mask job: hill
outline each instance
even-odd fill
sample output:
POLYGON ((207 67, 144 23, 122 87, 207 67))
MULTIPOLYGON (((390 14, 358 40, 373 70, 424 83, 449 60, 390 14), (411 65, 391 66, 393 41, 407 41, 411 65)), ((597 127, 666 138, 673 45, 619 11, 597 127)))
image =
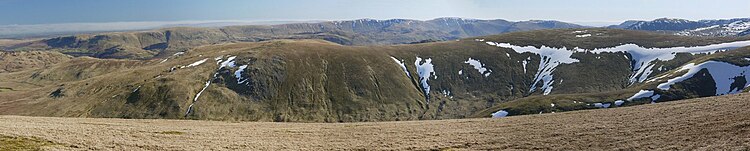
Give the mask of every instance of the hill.
POLYGON ((320 40, 276 40, 257 42, 226 43, 199 47, 188 51, 171 54, 164 58, 147 60, 105 59, 80 57, 47 68, 0 74, 0 82, 13 91, 0 92, 0 114, 47 116, 196 119, 242 121, 339 122, 446 119, 485 116, 501 111, 514 115, 545 113, 598 108, 605 106, 626 106, 699 97, 739 93, 748 87, 745 72, 718 74, 727 71, 743 71, 748 62, 750 41, 742 38, 730 37, 718 38, 677 36, 616 29, 592 28, 531 31, 448 41, 414 44, 370 46, 347 46, 320 40), (726 81, 725 77, 732 77, 735 81, 726 81), (719 62, 720 68, 710 67, 719 62), (667 83, 668 88, 658 86, 667 83), (705 65, 708 71, 701 71, 705 65))
POLYGON ((69 60, 73 57, 56 52, 42 51, 20 52, 10 52, 0 51, 0 73, 21 71, 26 70, 37 68, 48 67, 58 63, 64 62, 69 60))
POLYGON ((661 18, 651 21, 627 21, 617 25, 608 26, 611 28, 627 29, 636 30, 655 31, 687 36, 743 36, 750 32, 750 18, 721 19, 717 20, 706 20, 692 21, 683 19, 661 18))
POLYGON ((19 116, 0 116, 0 149, 101 150, 202 150, 220 149, 233 150, 455 150, 697 150, 705 149, 716 150, 745 150, 750 148, 750 115, 750 94, 744 94, 704 98, 620 108, 579 111, 560 113, 499 118, 357 123, 285 123, 243 122, 237 123, 214 121, 80 118, 29 117, 19 116))
POLYGON ((260 25, 232 26, 217 28, 203 28, 181 27, 169 28, 151 31, 106 33, 102 34, 89 34, 59 37, 18 44, 7 48, 17 51, 32 50, 51 50, 77 56, 88 56, 100 58, 115 58, 146 59, 154 57, 165 57, 176 52, 185 51, 198 46, 228 42, 254 42, 275 39, 321 39, 344 45, 380 45, 412 43, 424 41, 439 41, 519 31, 559 28, 580 28, 584 26, 555 21, 541 21, 537 20, 529 21, 513 22, 499 19, 495 20, 485 20, 454 18, 440 18, 425 21, 402 19, 379 20, 367 19, 313 23, 298 23, 274 25, 260 25))

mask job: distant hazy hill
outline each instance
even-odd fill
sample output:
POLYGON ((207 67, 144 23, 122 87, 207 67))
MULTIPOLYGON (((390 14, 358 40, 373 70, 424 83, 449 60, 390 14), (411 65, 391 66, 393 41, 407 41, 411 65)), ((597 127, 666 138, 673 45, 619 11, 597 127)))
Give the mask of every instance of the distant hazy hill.
POLYGON ((658 31, 676 34, 678 35, 697 36, 742 36, 747 35, 750 29, 750 18, 740 18, 724 20, 705 20, 693 21, 682 19, 677 19, 661 18, 651 21, 626 21, 619 25, 610 26, 610 28, 615 28, 637 30, 658 31))
POLYGON ((92 23, 68 23, 46 24, 16 25, 0 25, 0 38, 24 39, 33 38, 47 38, 61 36, 80 34, 87 34, 109 32, 136 31, 159 29, 159 28, 180 27, 220 27, 227 26, 250 25, 266 25, 291 23, 320 22, 318 21, 252 21, 230 20, 216 20, 212 21, 163 21, 141 22, 114 22, 92 23))
POLYGON ((518 31, 560 28, 580 28, 584 26, 555 21, 532 21, 512 22, 504 20, 484 20, 453 18, 440 18, 432 20, 424 21, 401 19, 379 20, 366 19, 315 23, 299 23, 276 25, 263 25, 233 26, 218 28, 170 28, 151 31, 110 33, 91 35, 66 36, 19 44, 8 48, 15 50, 54 50, 77 56, 91 56, 101 58, 136 58, 141 59, 168 55, 180 51, 184 51, 197 46, 227 42, 248 42, 263 41, 273 39, 321 39, 345 45, 401 44, 428 41, 454 40, 460 38, 495 34, 518 31))

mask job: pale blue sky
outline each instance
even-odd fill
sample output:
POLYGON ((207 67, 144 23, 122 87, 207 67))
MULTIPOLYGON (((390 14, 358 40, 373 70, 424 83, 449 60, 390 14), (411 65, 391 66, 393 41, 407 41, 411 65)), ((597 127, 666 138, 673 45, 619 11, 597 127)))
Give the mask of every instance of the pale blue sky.
POLYGON ((253 0, 0 0, 0 25, 19 24, 34 24, 100 22, 165 21, 204 20, 292 21, 310 20, 343 20, 364 18, 383 19, 400 18, 425 20, 440 17, 458 17, 488 19, 527 20, 534 19, 557 20, 572 22, 619 22, 632 19, 647 20, 664 17, 692 19, 745 18, 750 17, 750 0, 269 0, 265 1, 253 0))

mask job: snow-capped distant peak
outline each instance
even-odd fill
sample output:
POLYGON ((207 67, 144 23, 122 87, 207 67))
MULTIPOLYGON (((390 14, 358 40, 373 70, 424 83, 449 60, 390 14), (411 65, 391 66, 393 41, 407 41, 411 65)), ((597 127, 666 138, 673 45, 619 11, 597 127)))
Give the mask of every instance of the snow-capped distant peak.
POLYGON ((726 24, 721 24, 708 26, 692 29, 682 31, 675 33, 676 35, 693 36, 733 36, 740 35, 741 33, 750 29, 750 21, 736 21, 726 24))
POLYGON ((671 23, 685 23, 692 22, 692 21, 684 19, 672 18, 658 18, 651 22, 671 23))

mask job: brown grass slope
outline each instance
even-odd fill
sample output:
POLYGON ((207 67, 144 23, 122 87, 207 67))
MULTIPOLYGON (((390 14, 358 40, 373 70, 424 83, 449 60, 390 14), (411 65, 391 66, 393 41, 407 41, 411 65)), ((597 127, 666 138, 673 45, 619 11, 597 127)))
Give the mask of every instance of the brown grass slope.
POLYGON ((518 116, 496 119, 485 118, 475 119, 386 122, 354 123, 281 123, 247 122, 236 123, 213 121, 122 119, 33 117, 15 116, 0 116, 0 139, 0 144, 7 142, 7 138, 32 138, 39 141, 25 141, 24 147, 30 148, 41 147, 45 149, 64 150, 266 150, 471 150, 745 150, 750 149, 750 111, 750 94, 744 93, 739 95, 733 95, 610 109, 589 110, 550 114, 518 116), (36 144, 32 142, 48 142, 54 145, 36 144))
POLYGON ((23 52, 12 52, 0 51, 0 73, 13 72, 38 68, 48 67, 54 64, 67 61, 73 57, 57 52, 35 51, 23 52))
MULTIPOLYGON (((183 55, 170 55, 162 59, 136 60, 101 59, 81 57, 47 68, 0 74, 0 84, 15 91, 0 92, 0 114, 47 116, 197 119, 220 120, 324 122, 382 121, 461 118, 469 117, 504 102, 526 97, 532 98, 540 95, 539 91, 530 94, 530 88, 541 57, 530 53, 517 53, 513 50, 491 46, 473 39, 460 40, 418 44, 383 46, 346 46, 319 40, 279 40, 250 43, 230 43, 204 46, 189 50, 183 55), (429 78, 430 89, 425 96, 414 65, 416 57, 431 59, 437 75, 429 78), (236 56, 236 66, 247 65, 247 69, 239 73, 242 79, 235 78, 238 67, 220 68, 214 58, 226 59, 230 56, 236 56), (493 73, 486 77, 464 61, 469 58, 478 59, 493 73), (407 77, 399 65, 389 57, 403 60, 411 76, 407 77), (204 59, 208 61, 195 67, 178 68, 204 59), (211 82, 194 104, 195 98, 207 81, 211 82), (524 73, 521 60, 532 59, 524 73), (186 114, 191 103, 194 110, 186 114), (243 83, 237 83, 243 79, 250 79, 243 83), (445 91, 452 95, 441 94, 445 91)), ((637 90, 626 85, 630 69, 629 61, 621 53, 603 54, 599 60, 593 55, 576 53, 573 57, 579 59, 581 63, 560 65, 555 72, 555 78, 565 79, 565 83, 557 85, 551 94, 568 95, 579 93, 608 93, 614 91, 623 92, 601 97, 618 97, 637 90)), ((628 42, 646 46, 665 46, 700 45, 738 40, 729 38, 700 38, 669 36, 633 31, 595 28, 588 31, 604 33, 590 38, 576 38, 573 29, 526 32, 482 37, 495 42, 535 42, 533 37, 548 38, 541 44, 552 45, 576 45, 593 48, 609 47, 628 42), (548 33, 560 35, 556 37, 548 33)), ((677 59, 662 63, 672 68, 704 55, 678 55, 677 59)), ((529 107, 527 112, 536 113, 543 109, 529 107)), ((587 109, 580 106, 574 106, 570 109, 587 109)))

